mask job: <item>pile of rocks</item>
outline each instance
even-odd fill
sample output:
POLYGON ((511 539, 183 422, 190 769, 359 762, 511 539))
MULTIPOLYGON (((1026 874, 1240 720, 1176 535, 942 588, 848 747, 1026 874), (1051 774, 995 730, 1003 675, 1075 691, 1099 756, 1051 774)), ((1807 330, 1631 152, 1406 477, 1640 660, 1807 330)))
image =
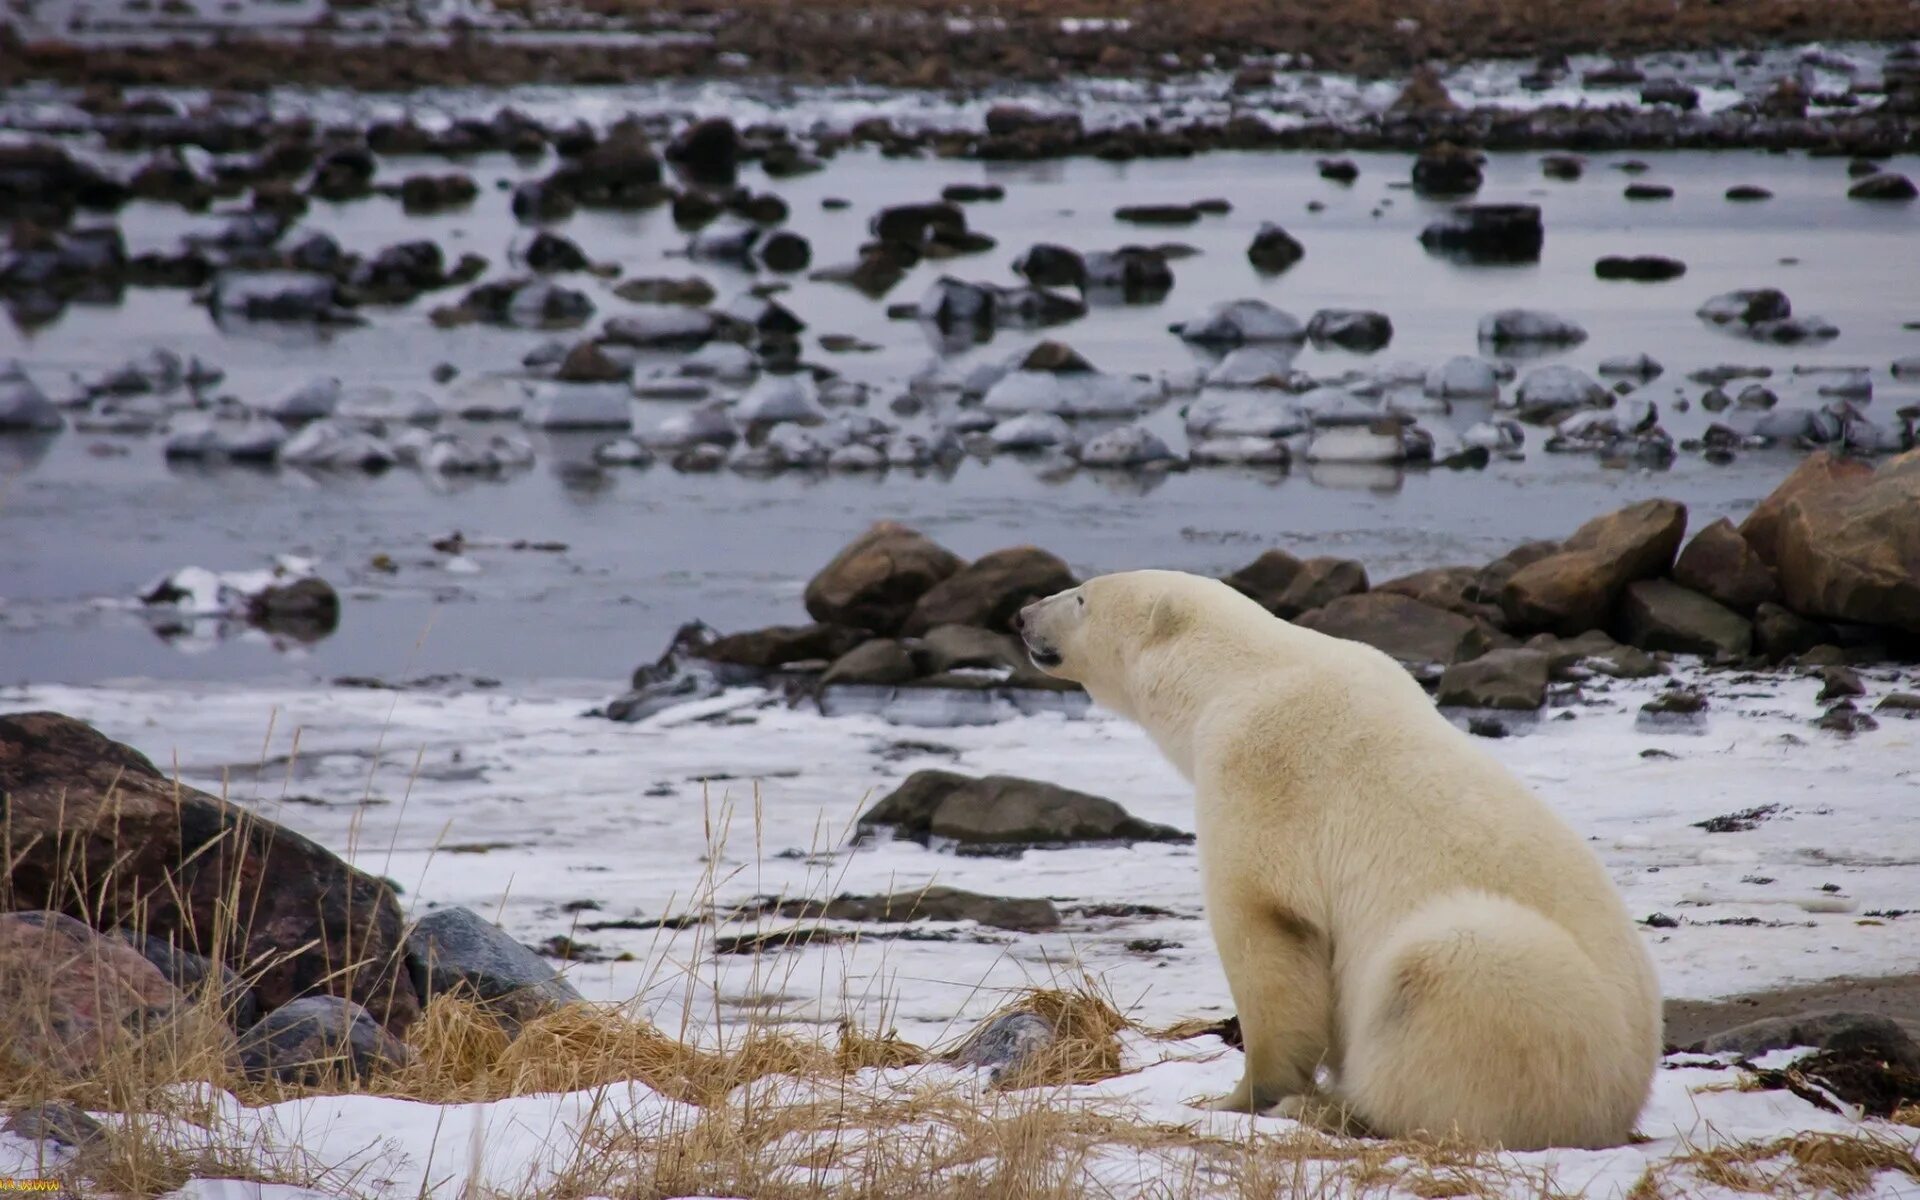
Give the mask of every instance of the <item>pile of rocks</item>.
POLYGON ((135 750, 59 713, 0 715, 0 809, 10 834, 8 871, 0 901, 0 1017, 22 1066, 82 1078, 112 1054, 138 1050, 151 1035, 210 1049, 247 1074, 293 1081, 337 1079, 404 1065, 411 1053, 400 1039, 435 995, 456 994, 489 1007, 510 1028, 548 1008, 581 999, 549 964, 467 909, 442 909, 408 924, 390 882, 363 873, 316 844, 237 805, 170 780, 135 750))
MULTIPOLYGON (((1687 511, 1674 500, 1650 500, 1595 518, 1562 541, 1526 542, 1490 564, 1435 567, 1374 585, 1360 562, 1269 550, 1224 581, 1304 628, 1375 645, 1433 683, 1443 705, 1529 710, 1547 703, 1550 684, 1601 675, 1644 676, 1664 672, 1661 655, 1689 653, 1719 664, 1841 665, 1914 655, 1920 648, 1920 453, 1913 450, 1878 466, 1816 451, 1739 525, 1722 519, 1687 537, 1687 511)), ((916 689, 996 690, 1071 689, 1031 666, 1008 624, 1023 603, 1076 584, 1063 561, 1035 547, 1006 548, 968 563, 912 529, 883 521, 842 550, 805 588, 810 624, 719 635, 689 626, 663 660, 637 671, 633 690, 608 709, 616 719, 638 720, 686 699, 714 695, 727 685, 773 680, 820 699, 826 709, 837 689, 881 689, 896 699, 916 689)))

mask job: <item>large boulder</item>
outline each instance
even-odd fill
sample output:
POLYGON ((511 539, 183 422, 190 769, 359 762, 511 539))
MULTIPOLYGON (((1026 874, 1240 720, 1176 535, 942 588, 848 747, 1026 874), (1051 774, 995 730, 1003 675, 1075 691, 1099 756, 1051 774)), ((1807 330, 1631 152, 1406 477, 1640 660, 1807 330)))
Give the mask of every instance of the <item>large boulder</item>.
POLYGON ((1436 698, 1440 705, 1522 711, 1536 710, 1544 704, 1552 657, 1544 651, 1524 648, 1494 649, 1472 660, 1448 666, 1440 679, 1436 698))
POLYGON ((1805 458, 1792 473, 1755 507, 1738 529, 1740 534, 1764 563, 1774 566, 1779 558, 1778 542, 1784 513, 1790 503, 1800 497, 1829 492, 1847 492, 1864 485, 1875 473, 1872 465, 1859 459, 1838 457, 1825 450, 1818 450, 1805 458))
POLYGON ((262 1006, 275 1007, 310 993, 338 994, 366 1005, 389 1031, 402 1032, 418 1014, 418 998, 404 968, 403 918, 388 883, 357 870, 322 847, 241 807, 167 778, 141 754, 62 714, 39 712, 0 716, 0 823, 9 828, 11 861, 1 901, 9 908, 44 908, 84 915, 100 924, 136 927, 233 968, 248 978, 262 1006))
POLYGON ((1345 596, 1295 619, 1300 627, 1370 645, 1405 663, 1445 665, 1476 658, 1492 647, 1494 635, 1477 621, 1403 595, 1376 591, 1345 596))
POLYGON ((876 638, 864 642, 835 659, 820 677, 821 686, 844 685, 898 686, 912 681, 924 673, 920 662, 905 642, 891 638, 876 638))
POLYGON ((1258 559, 1225 578, 1224 582, 1259 602, 1276 615, 1290 619, 1308 611, 1322 607, 1344 596, 1365 592, 1369 585, 1365 568, 1356 561, 1327 556, 1301 560, 1282 550, 1274 549, 1263 553, 1258 559))
POLYGON ((416 922, 408 934, 409 966, 416 991, 424 1001, 444 993, 478 1002, 517 1023, 584 999, 545 959, 466 907, 449 907, 427 914, 416 922))
POLYGON ((1033 546, 1018 546, 989 553, 952 574, 922 595, 905 623, 904 633, 916 637, 939 625, 951 624, 979 626, 999 631, 1010 631, 1012 619, 1025 604, 1075 586, 1077 581, 1066 563, 1051 553, 1033 546))
POLYGON ((806 610, 818 621, 891 634, 899 632, 924 594, 965 566, 965 561, 918 532, 888 520, 877 523, 838 553, 808 584, 805 593, 806 610))
POLYGON ((1815 1010, 1789 1016, 1766 1018, 1739 1025, 1710 1036, 1692 1048, 1707 1054, 1734 1054, 1751 1059, 1771 1051, 1808 1047, 1822 1051, 1865 1049, 1873 1056, 1912 1072, 1920 1072, 1920 1048, 1900 1023, 1884 1015, 1840 1010, 1815 1010))
POLYGON ((1683 548, 1673 568, 1673 580, 1739 613, 1750 616, 1760 604, 1778 599, 1778 586, 1774 572, 1729 520, 1723 518, 1701 529, 1683 548))
POLYGON ((1702 594, 1666 580, 1648 579, 1629 583, 1620 602, 1616 624, 1618 636, 1628 644, 1647 650, 1696 654, 1711 658, 1731 659, 1744 658, 1752 648, 1752 626, 1746 618, 1702 594))
POLYGON ((74 1078, 98 1070, 109 1056, 132 1052, 144 1038, 176 1037, 193 1012, 185 996, 136 950, 118 939, 103 936, 70 916, 49 910, 0 914, 0 1015, 9 1033, 0 1057, 13 1071, 42 1070, 74 1078))
POLYGON ((1920 451, 1911 451, 1888 462, 1856 488, 1812 490, 1789 501, 1780 517, 1776 565, 1786 606, 1804 615, 1898 630, 1920 636, 1920 451))
POLYGON ((1191 834, 1136 819, 1111 800, 1041 782, 1008 776, 975 778, 940 770, 918 771, 857 819, 862 832, 886 826, 905 838, 924 842, 937 839, 971 847, 992 846, 1015 847, 1083 842, 1192 841, 1191 834))
POLYGON ((1505 616, 1496 603, 1491 602, 1483 582, 1484 569, 1467 566, 1444 566, 1419 571, 1375 585, 1374 590, 1406 596, 1432 606, 1482 621, 1496 628, 1503 624, 1505 616))
POLYGON ((251 1076, 327 1088, 349 1081, 360 1081, 404 1066, 412 1059, 412 1049, 384 1029, 362 1006, 336 996, 308 996, 275 1009, 242 1036, 238 1049, 242 1067, 251 1076))
POLYGON ((1557 551, 1516 570, 1501 589, 1500 601, 1512 628, 1570 635, 1605 626, 1622 592, 1632 582, 1664 575, 1673 562, 1686 526, 1686 508, 1670 500, 1648 500, 1596 518, 1581 526, 1557 551))

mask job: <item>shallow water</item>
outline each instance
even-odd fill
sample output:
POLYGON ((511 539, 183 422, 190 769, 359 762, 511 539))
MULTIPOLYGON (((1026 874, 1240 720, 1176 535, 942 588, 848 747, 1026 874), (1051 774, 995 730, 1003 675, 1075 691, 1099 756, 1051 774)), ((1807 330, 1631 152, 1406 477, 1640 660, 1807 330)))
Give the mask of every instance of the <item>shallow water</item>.
MULTIPOLYGON (((799 618, 803 582, 841 543, 880 516, 912 522, 967 556, 1019 541, 1051 547, 1084 572, 1151 564, 1219 572, 1271 546, 1360 557, 1379 578, 1442 562, 1485 560, 1521 538, 1561 535, 1595 512, 1653 494, 1686 500, 1699 523, 1749 507, 1792 466, 1794 451, 1749 452, 1722 468, 1685 454, 1665 473, 1608 470, 1589 457, 1547 455, 1531 428, 1526 459, 1465 473, 1295 466, 1291 472, 1212 469, 1161 479, 1059 473, 1033 461, 966 462, 949 475, 894 471, 881 478, 686 476, 667 469, 578 474, 598 436, 540 439, 540 465, 521 478, 445 486, 401 470, 375 478, 168 467, 156 439, 65 433, 43 443, 0 441, 0 679, 85 681, 128 675, 205 678, 461 671, 500 677, 623 675, 693 616, 727 629, 799 618), (348 599, 340 631, 296 658, 244 638, 183 656, 132 615, 100 605, 179 565, 246 568, 286 550, 314 555, 348 599), (478 549, 479 575, 450 575, 427 543, 457 528, 471 537, 564 541, 565 554, 478 549), (382 552, 399 561, 396 575, 366 568, 382 552)), ((1887 363, 1920 350, 1920 278, 1912 269, 1920 206, 1848 202, 1844 161, 1752 153, 1648 155, 1645 179, 1673 185, 1672 201, 1625 201, 1626 175, 1599 158, 1575 184, 1543 180, 1534 155, 1494 155, 1479 200, 1540 203, 1548 232, 1541 262, 1523 267, 1467 267, 1424 253, 1416 233, 1443 206, 1401 189, 1406 157, 1362 155, 1355 185, 1323 181, 1308 154, 1223 154, 1176 162, 987 165, 846 154, 809 178, 743 183, 784 196, 820 267, 853 258, 869 214, 885 204, 934 198, 947 183, 989 181, 1006 186, 1005 201, 968 206, 972 225, 1000 240, 990 253, 919 267, 879 304, 848 289, 795 277, 783 300, 818 334, 849 334, 881 347, 876 353, 808 356, 876 387, 875 412, 939 351, 919 324, 887 320, 884 304, 915 300, 938 274, 1013 283, 1009 263, 1032 242, 1057 241, 1084 250, 1179 240, 1202 252, 1174 263, 1175 289, 1158 305, 1103 307, 1049 332, 1109 372, 1161 372, 1197 361, 1164 327, 1220 300, 1257 295, 1304 318, 1320 307, 1378 308, 1394 319, 1394 343, 1374 357, 1305 348, 1295 365, 1320 376, 1474 352, 1478 317, 1509 305, 1541 307, 1581 322, 1592 335, 1582 347, 1536 360, 1591 368, 1604 357, 1647 351, 1668 368, 1647 390, 1676 439, 1699 433, 1709 418, 1673 406, 1704 391, 1685 372, 1723 362, 1771 366, 1784 404, 1815 404, 1816 377, 1792 377, 1793 366, 1869 366, 1878 392, 1866 411, 1883 422, 1920 392, 1889 379, 1887 363), (1704 325, 1692 312, 1709 294, 1759 284, 1786 289, 1798 314, 1825 316, 1842 330, 1837 340, 1801 349, 1757 344, 1704 325), (1182 229, 1129 227, 1111 219, 1115 205, 1218 198, 1234 211, 1182 229), (1280 278, 1257 276, 1243 255, 1255 227, 1277 220, 1305 244, 1307 257, 1280 278), (1596 281, 1592 261, 1605 254, 1665 254, 1688 263, 1683 279, 1656 285, 1596 281), (1720 197, 1734 183, 1763 183, 1775 199, 1741 206, 1720 197), (851 198, 851 210, 823 211, 827 196, 851 198)), ((440 293, 323 340, 283 328, 224 335, 184 293, 144 291, 108 308, 77 307, 34 333, 0 327, 0 358, 19 356, 56 396, 68 372, 93 373, 157 345, 225 367, 221 392, 261 400, 319 375, 432 390, 427 372, 443 360, 471 375, 508 370, 548 335, 484 328, 438 331, 425 314, 458 294, 440 293)), ((387 198, 315 207, 305 222, 361 252, 420 236, 489 257, 500 275, 517 228, 493 183, 549 170, 490 156, 464 165, 484 187, 469 212, 413 219, 387 198)), ((579 215, 560 230, 626 276, 704 274, 727 299, 756 282, 748 273, 672 257, 686 243, 665 212, 579 215)), ((207 219, 140 204, 121 214, 131 249, 165 245, 207 219)), ((1016 354, 1043 335, 1007 332, 949 359, 959 368, 1016 354)), ((382 179, 451 169, 442 160, 383 159, 382 179)), ((602 280, 575 276, 606 318, 628 309, 602 280)), ((1471 403, 1424 424, 1462 428, 1488 414, 1471 403)), ((676 406, 658 402, 635 406, 643 429, 676 406)), ((1172 403, 1149 420, 1170 435, 1180 426, 1172 403)))

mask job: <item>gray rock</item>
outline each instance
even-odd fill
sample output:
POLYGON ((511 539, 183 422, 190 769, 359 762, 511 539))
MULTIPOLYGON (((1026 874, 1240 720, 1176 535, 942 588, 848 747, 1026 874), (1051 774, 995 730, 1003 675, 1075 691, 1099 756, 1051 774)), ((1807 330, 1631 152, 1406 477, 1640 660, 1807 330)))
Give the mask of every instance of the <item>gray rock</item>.
POLYGON ((891 686, 907 683, 920 676, 922 672, 912 653, 904 643, 895 639, 880 638, 867 641, 837 658, 819 680, 824 687, 839 684, 861 684, 891 686))
POLYGON ((435 910, 415 922, 407 936, 408 966, 423 1002, 443 993, 476 1000, 515 1022, 527 1021, 554 1008, 583 1000, 579 992, 563 979, 549 963, 496 926, 463 906, 435 910))
POLYGON ((1094 468, 1134 468, 1170 464, 1182 461, 1160 437, 1142 425, 1128 425, 1096 436, 1077 449, 1076 457, 1083 466, 1094 468))
POLYGON ((0 1128, 30 1143, 49 1144, 74 1150, 94 1145, 106 1137, 107 1129, 77 1105, 66 1100, 54 1100, 10 1112, 0 1128))
POLYGON ((1714 1034, 1697 1044, 1697 1051, 1709 1054, 1735 1054, 1749 1059, 1771 1051, 1806 1047, 1824 1051, 1861 1051, 1910 1071, 1920 1070, 1920 1049, 1901 1024, 1883 1015, 1839 1010, 1825 1010, 1757 1020, 1714 1034))
POLYGON ((64 420, 57 408, 41 389, 35 384, 20 363, 13 361, 0 370, 0 432, 60 430, 64 425, 64 420))
POLYGON ((1478 338, 1484 344, 1496 347, 1518 345, 1570 346, 1584 342, 1588 335, 1577 323, 1547 312, 1523 309, 1507 309, 1490 314, 1482 319, 1478 328, 1478 338))
POLYGON ((1550 655, 1540 650, 1516 648, 1493 650, 1473 660, 1448 666, 1441 678, 1436 699, 1441 705, 1522 711, 1539 709, 1544 703, 1549 676, 1550 655))
POLYGON ((1258 299, 1243 299, 1214 305, 1201 317, 1171 326, 1172 331, 1184 340, 1201 344, 1226 346, 1268 342, 1300 342, 1307 338, 1307 328, 1296 318, 1258 299))
POLYGON ((960 1065, 990 1068, 990 1079, 996 1083, 1018 1071, 1023 1064, 1043 1052, 1054 1043, 1057 1035, 1054 1025, 1034 1013, 1014 1012, 990 1018, 974 1030, 953 1053, 951 1061, 960 1065))
POLYGON ((999 417, 1041 413, 1070 418, 1087 417, 1123 417, 1138 414, 1164 398, 1164 391, 1152 381, 1095 372, 1066 372, 1015 370, 1002 377, 984 394, 982 410, 999 417))
POLYGON ((259 1015, 258 1000, 241 976, 226 966, 179 947, 168 939, 122 928, 118 934, 188 997, 197 1001, 211 997, 218 1003, 221 1016, 236 1030, 243 1031, 256 1023, 259 1015))
POLYGON ((315 996, 294 1000, 274 1010, 242 1035, 238 1047, 242 1068, 251 1076, 319 1086, 346 1080, 360 1082, 380 1072, 404 1067, 412 1058, 412 1050, 381 1027, 362 1006, 339 997, 315 996))
POLYGON ((774 910, 783 917, 804 920, 831 920, 856 922, 973 921, 985 926, 1018 931, 1035 931, 1056 928, 1062 923, 1058 910, 1050 900, 989 896, 945 886, 933 886, 882 896, 843 895, 830 900, 802 899, 783 901, 774 910))
POLYGON ((1270 390, 1205 395, 1191 404, 1186 411, 1185 426, 1189 438, 1239 437, 1282 438, 1305 432, 1309 426, 1309 420, 1282 396, 1270 390))
POLYGON ((1738 289, 1711 297, 1697 310, 1696 315, 1712 323, 1723 325, 1737 323, 1751 325, 1761 321, 1780 320, 1791 316, 1791 305, 1787 296, 1776 288, 1738 289))
POLYGON ((1515 399, 1522 419, 1536 423, 1551 423, 1579 409, 1606 407, 1613 396, 1594 379, 1578 369, 1562 365, 1550 365, 1533 369, 1522 378, 1515 399))
POLYGON ((1697 654, 1717 658, 1744 658, 1752 649, 1752 626, 1744 617, 1706 596, 1666 580, 1650 579, 1629 583, 1621 600, 1617 621, 1619 637, 1628 644, 1647 650, 1697 654))
POLYGON ((1344 309, 1322 309, 1315 313, 1308 323, 1308 335, 1317 346, 1332 345, 1359 352, 1373 352, 1389 345, 1393 335, 1393 326, 1388 315, 1377 311, 1344 309))
POLYGON ((1424 381, 1423 390, 1428 397, 1451 399, 1495 399, 1499 396, 1500 376, 1494 364, 1475 356, 1457 356, 1431 370, 1424 381))
POLYGON ((901 836, 924 842, 936 839, 955 842, 964 847, 1024 847, 1092 842, 1191 841, 1191 836, 1169 827, 1138 820, 1110 800, 1042 782, 999 775, 975 778, 944 770, 918 771, 857 819, 862 832, 888 826, 901 836))

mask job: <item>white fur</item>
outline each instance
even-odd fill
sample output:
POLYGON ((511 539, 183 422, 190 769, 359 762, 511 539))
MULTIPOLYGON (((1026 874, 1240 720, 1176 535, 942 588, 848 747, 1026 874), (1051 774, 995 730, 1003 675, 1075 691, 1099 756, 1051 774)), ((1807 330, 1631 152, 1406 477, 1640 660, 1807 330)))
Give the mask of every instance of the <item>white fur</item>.
POLYGON ((1380 651, 1292 626, 1220 582, 1175 572, 1143 571, 1100 577, 1024 609, 1019 626, 1042 669, 1085 685, 1095 701, 1138 722, 1195 788, 1203 893, 1246 1043, 1245 1077, 1216 1107, 1260 1111, 1285 1102, 1294 1113, 1333 1105, 1382 1135, 1448 1137, 1517 1149, 1614 1146, 1625 1142, 1649 1090, 1661 1043, 1661 1005, 1651 960, 1600 861, 1544 803, 1444 717, 1403 669, 1380 651), (1324 1065, 1334 1078, 1330 1096, 1315 1093, 1315 1071, 1324 1065))

